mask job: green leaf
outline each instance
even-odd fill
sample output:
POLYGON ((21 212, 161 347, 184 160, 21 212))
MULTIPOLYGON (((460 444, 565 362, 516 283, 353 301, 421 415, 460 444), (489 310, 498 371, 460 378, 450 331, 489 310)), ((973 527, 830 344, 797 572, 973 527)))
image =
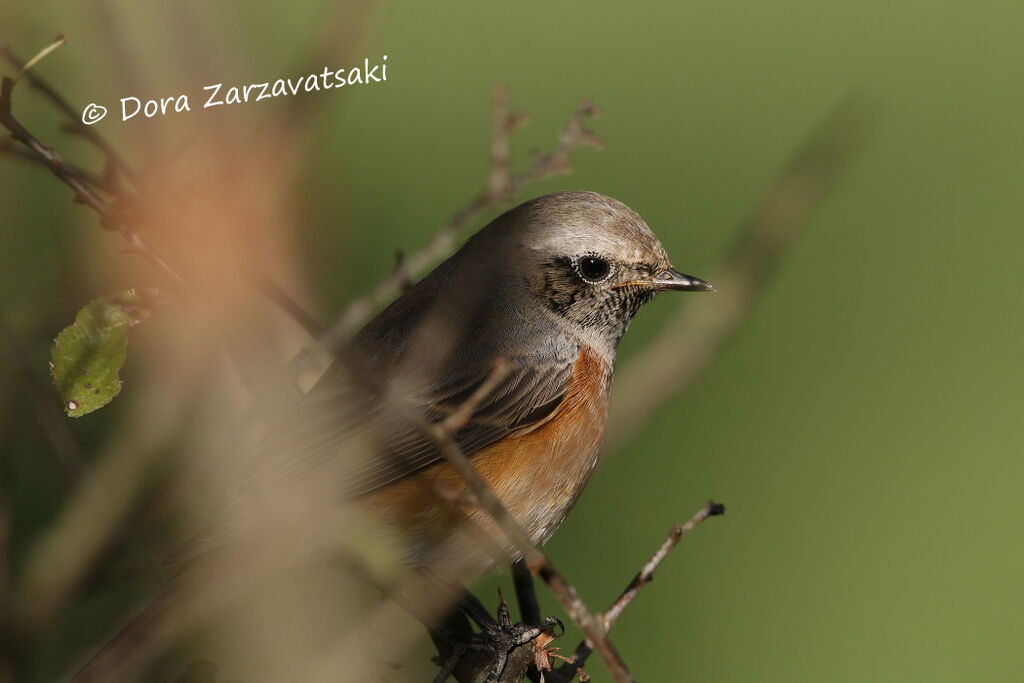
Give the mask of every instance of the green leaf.
POLYGON ((66 414, 71 417, 80 417, 103 407, 120 393, 123 383, 118 374, 126 359, 129 329, 148 317, 158 304, 166 303, 166 298, 156 289, 132 289, 95 299, 79 311, 73 324, 62 330, 55 340, 52 350, 51 371, 55 385, 63 400, 66 414))

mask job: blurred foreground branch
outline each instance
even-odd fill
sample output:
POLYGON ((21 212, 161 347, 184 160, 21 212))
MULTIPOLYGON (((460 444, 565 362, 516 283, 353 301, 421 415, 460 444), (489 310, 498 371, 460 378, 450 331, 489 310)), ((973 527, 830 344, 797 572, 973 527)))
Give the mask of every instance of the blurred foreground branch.
MULTIPOLYGON (((552 561, 536 545, 486 483, 455 441, 454 436, 484 400, 512 370, 507 362, 499 363, 488 378, 467 401, 440 424, 432 424, 376 378, 367 374, 355 360, 342 353, 338 359, 345 364, 351 378, 366 389, 384 400, 389 407, 430 440, 434 447, 456 471, 473 494, 474 503, 489 514, 522 557, 531 574, 542 578, 573 620, 584 632, 618 683, 628 683, 633 679, 621 657, 608 638, 602 622, 587 607, 576 591, 556 568, 552 561)), ((496 676, 487 681, 499 681, 496 676)))
POLYGON ((713 297, 689 297, 652 342, 619 370, 609 418, 606 449, 611 452, 621 447, 668 401, 683 392, 748 316, 764 291, 764 284, 775 271, 787 250, 864 144, 873 112, 864 101, 849 101, 832 111, 822 126, 803 143, 740 228, 734 245, 725 258, 708 276, 719 292, 713 297))

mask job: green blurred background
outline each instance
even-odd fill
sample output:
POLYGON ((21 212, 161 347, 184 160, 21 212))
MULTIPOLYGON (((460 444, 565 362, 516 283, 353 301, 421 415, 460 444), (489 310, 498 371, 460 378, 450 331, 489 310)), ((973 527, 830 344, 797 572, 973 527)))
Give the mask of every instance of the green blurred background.
MULTIPOLYGON (((1024 671, 1021 418, 1022 392, 1020 275, 1024 250, 1024 90, 1024 11, 1017 2, 730 3, 383 3, 369 8, 358 58, 388 54, 388 83, 315 97, 314 146, 300 170, 296 205, 308 230, 300 239, 321 311, 329 316, 390 268, 395 248, 414 250, 485 182, 490 134, 490 89, 504 82, 513 107, 530 110, 530 123, 512 142, 519 162, 531 147, 547 148, 579 97, 589 97, 604 109, 594 126, 608 148, 574 154, 576 173, 531 187, 528 195, 572 187, 607 192, 645 216, 681 269, 701 276, 725 253, 741 221, 803 138, 847 95, 867 94, 881 106, 880 127, 789 254, 748 323, 685 395, 659 411, 640 437, 605 462, 572 515, 547 549, 595 609, 611 601, 669 529, 711 496, 728 504, 728 515, 703 526, 672 556, 614 629, 615 642, 640 681, 1011 681, 1024 671)), ((48 342, 83 302, 104 292, 80 290, 68 268, 71 253, 96 236, 72 222, 85 214, 44 171, 1 159, 0 312, 37 363, 45 364, 48 342)), ((186 5, 221 64, 201 83, 175 69, 198 56, 159 21, 162 12, 123 1, 106 5, 132 37, 133 59, 156 95, 197 91, 203 82, 244 83, 287 75, 336 7, 307 2, 186 5)), ((15 2, 0 7, 0 35, 26 56, 63 31, 71 41, 40 68, 76 102, 114 102, 129 92, 115 81, 92 3, 15 2)), ((65 487, 16 395, 0 397, 0 437, 13 516, 12 563, 57 511, 65 487)), ((659 299, 638 318, 621 348, 622 367, 659 329, 675 302, 659 299)), ((60 648, 90 626, 81 615, 56 634, 30 669, 43 679, 61 669, 60 648)), ((108 417, 97 415, 72 425, 86 445, 94 443, 108 417)), ((109 119, 102 132, 123 141, 148 122, 109 119)), ((250 118, 255 104, 189 115, 250 118)), ((588 667, 596 682, 610 680, 596 657, 588 667)), ((46 109, 24 97, 23 119, 46 109)), ((486 599, 507 573, 480 585, 486 599)), ((543 588, 545 612, 560 613, 543 588)))

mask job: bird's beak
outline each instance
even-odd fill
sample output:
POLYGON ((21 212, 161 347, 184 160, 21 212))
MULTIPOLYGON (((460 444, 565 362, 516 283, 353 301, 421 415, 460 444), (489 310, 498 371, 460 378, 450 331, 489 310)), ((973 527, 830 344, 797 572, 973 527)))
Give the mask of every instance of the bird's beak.
POLYGON ((671 290, 680 291, 693 291, 712 292, 716 291, 713 285, 699 278, 685 274, 671 268, 660 272, 651 282, 652 287, 659 291, 671 290))

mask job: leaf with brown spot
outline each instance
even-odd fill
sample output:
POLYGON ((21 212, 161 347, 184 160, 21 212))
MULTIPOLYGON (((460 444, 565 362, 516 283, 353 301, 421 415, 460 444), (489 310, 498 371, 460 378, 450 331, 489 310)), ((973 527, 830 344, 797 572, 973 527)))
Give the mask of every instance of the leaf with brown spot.
POLYGON ((63 400, 65 413, 71 417, 80 417, 103 407, 119 394, 124 384, 118 374, 126 359, 129 329, 151 315, 157 305, 167 303, 166 297, 157 289, 131 289, 95 299, 77 313, 74 323, 59 333, 52 347, 51 373, 54 383, 63 400))

